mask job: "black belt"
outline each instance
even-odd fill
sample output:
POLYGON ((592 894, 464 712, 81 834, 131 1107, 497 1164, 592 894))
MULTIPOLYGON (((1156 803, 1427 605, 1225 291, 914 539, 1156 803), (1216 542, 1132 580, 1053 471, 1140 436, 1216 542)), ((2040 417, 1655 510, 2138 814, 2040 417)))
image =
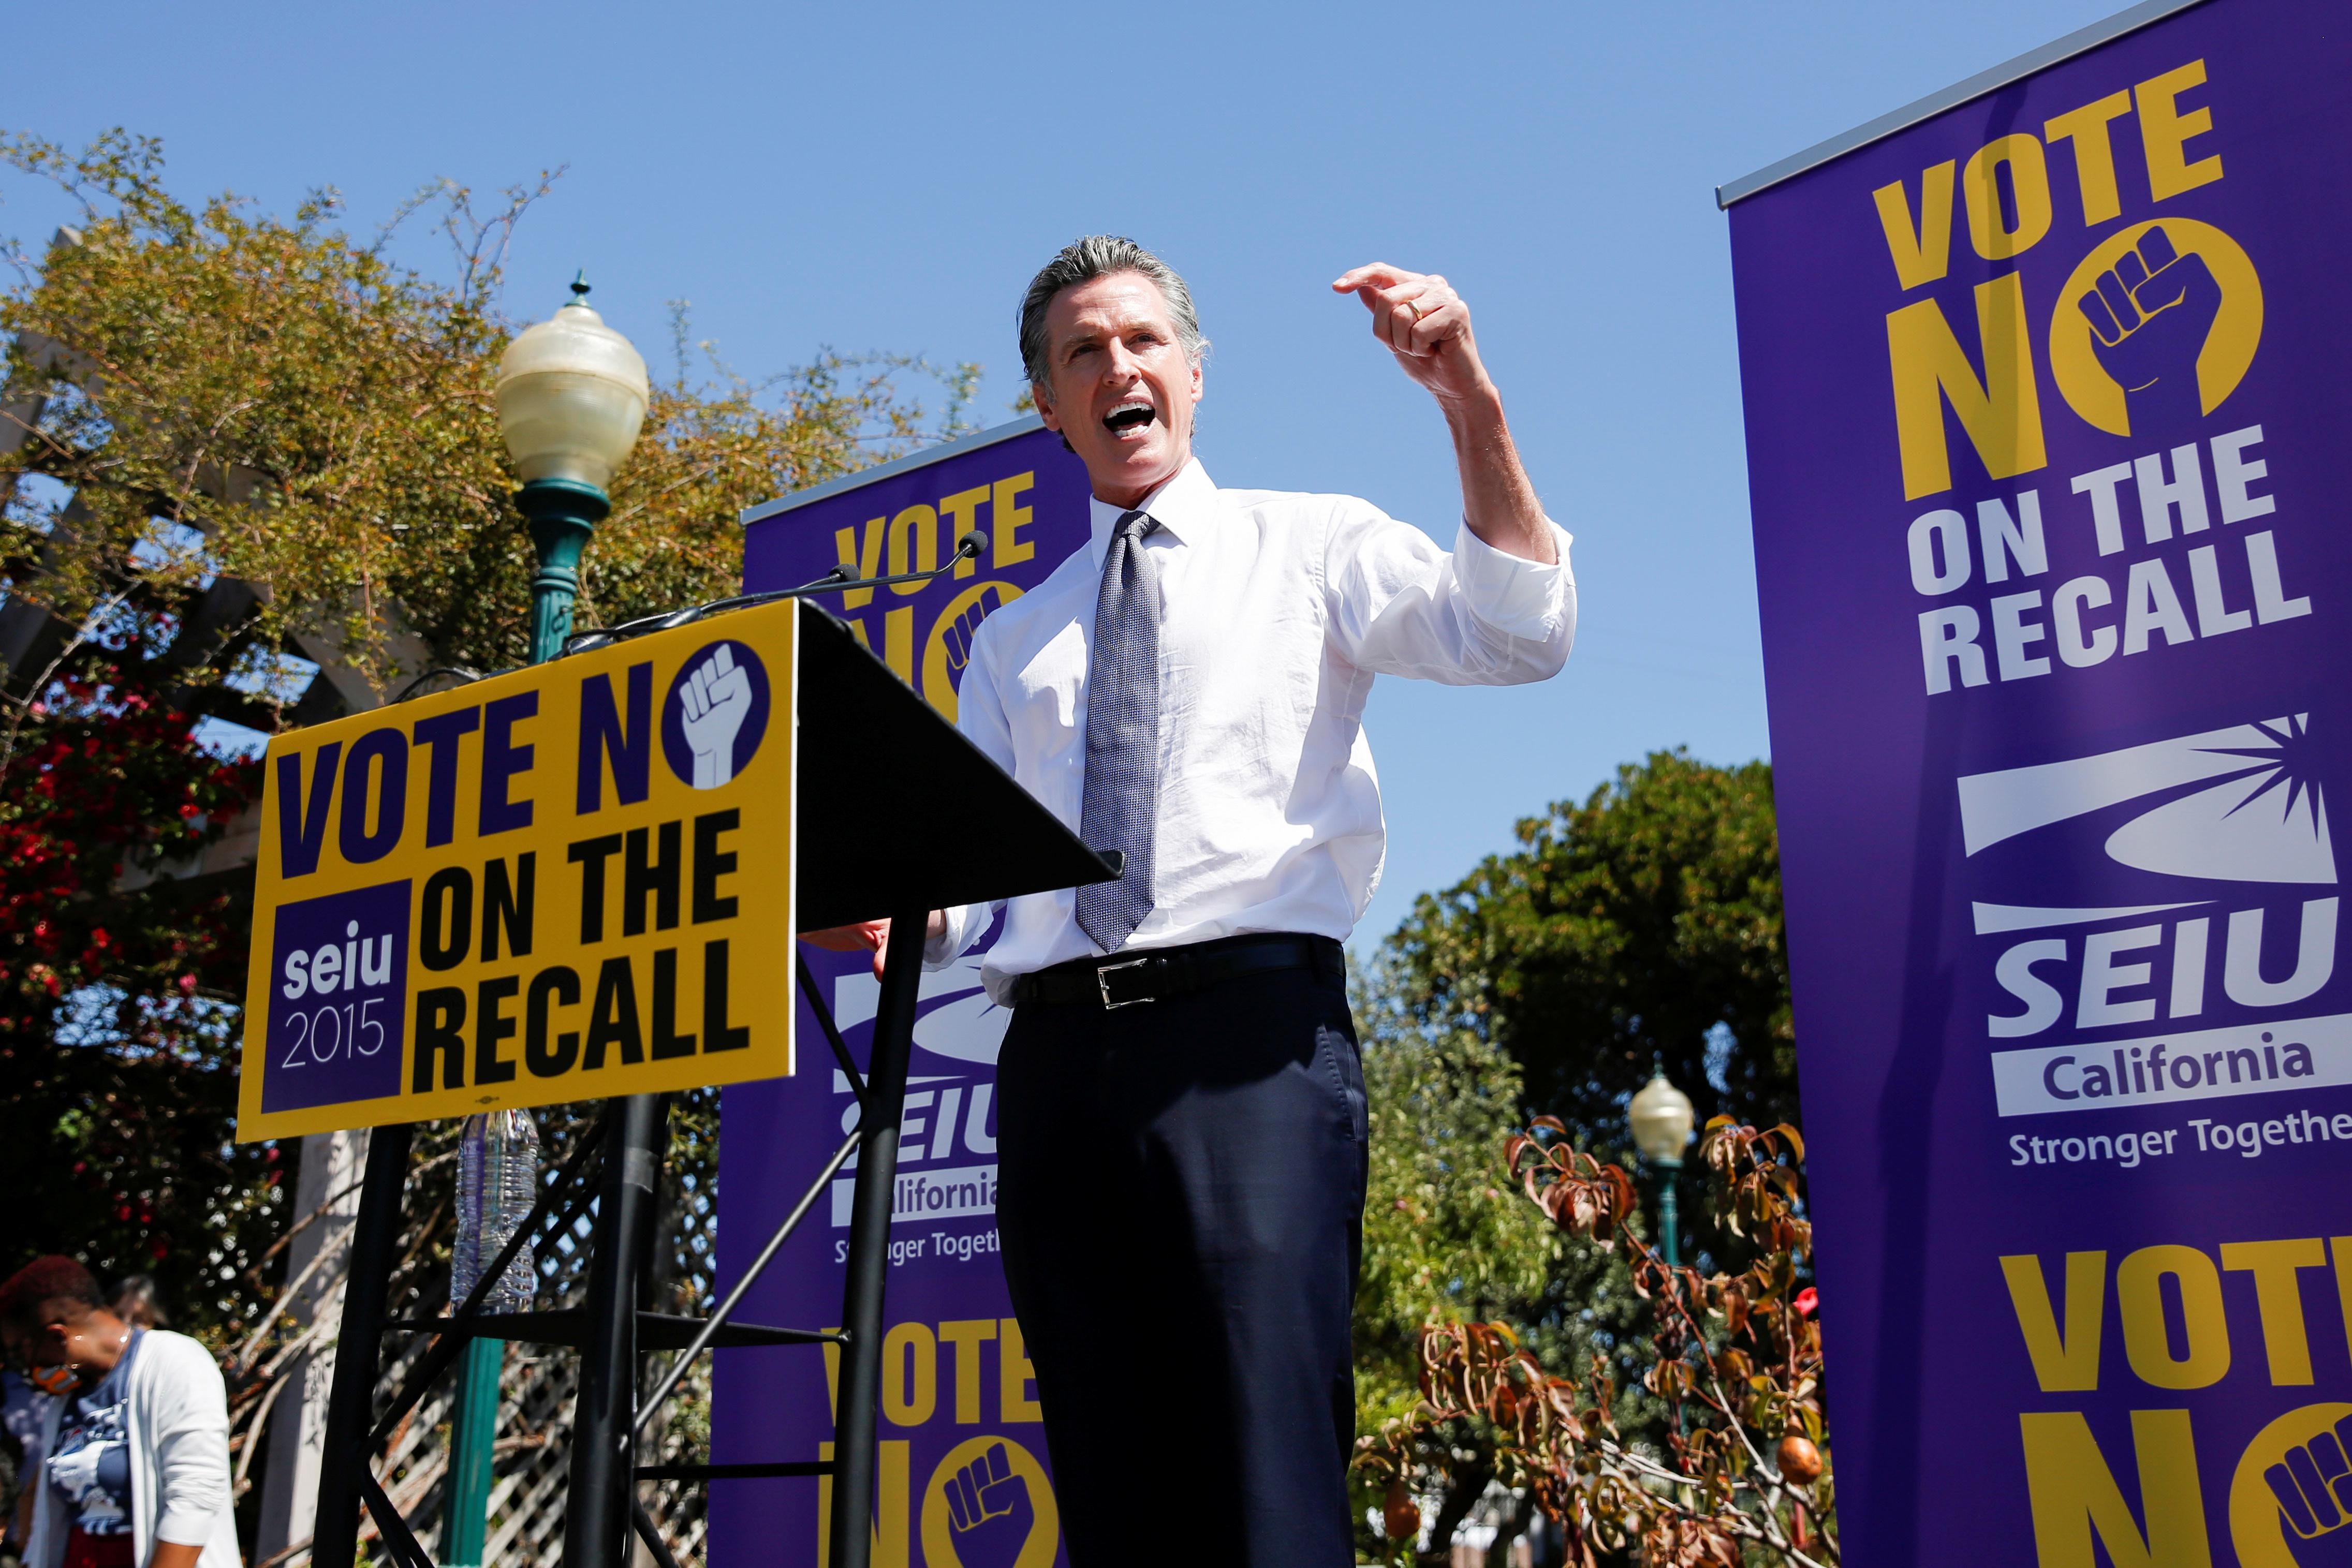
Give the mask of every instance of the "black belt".
POLYGON ((1303 967, 1344 980, 1347 967, 1339 942, 1323 936, 1270 935, 1234 937, 1122 956, 1081 959, 1013 978, 1009 995, 1011 1006, 1087 1004, 1106 1010, 1169 998, 1247 975, 1303 967))

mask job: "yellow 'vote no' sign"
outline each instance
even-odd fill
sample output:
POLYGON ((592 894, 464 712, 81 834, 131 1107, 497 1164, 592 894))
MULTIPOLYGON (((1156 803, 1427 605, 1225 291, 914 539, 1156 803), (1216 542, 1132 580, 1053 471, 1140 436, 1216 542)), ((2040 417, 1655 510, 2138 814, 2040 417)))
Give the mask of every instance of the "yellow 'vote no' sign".
POLYGON ((787 601, 661 632, 274 738, 268 751, 237 1134, 243 1141, 777 1076, 792 1071, 795 605, 787 601))

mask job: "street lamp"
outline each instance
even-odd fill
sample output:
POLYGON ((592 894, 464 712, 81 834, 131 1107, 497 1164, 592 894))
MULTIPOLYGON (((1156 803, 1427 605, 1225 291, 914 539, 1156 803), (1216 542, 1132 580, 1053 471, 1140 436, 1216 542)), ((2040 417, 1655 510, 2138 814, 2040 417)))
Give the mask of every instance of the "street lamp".
POLYGON ((530 526, 539 560, 532 591, 531 660, 536 664, 555 656, 570 631, 581 555, 594 525, 611 510, 606 486, 637 439, 650 394, 645 361, 625 338, 604 324, 586 301, 589 287, 582 274, 571 286, 574 298, 515 338, 501 359, 496 393, 504 438, 524 484, 514 499, 530 526))
MULTIPOLYGON (((532 583, 531 663, 555 658, 571 631, 580 559, 593 529, 611 510, 606 487, 638 437, 650 394, 645 362, 631 344, 587 305, 584 272, 570 285, 574 298, 516 337, 501 358, 495 392, 504 438, 523 484, 514 501, 530 524, 538 562, 532 583)), ((478 1336, 465 1347, 452 1421, 442 1560, 452 1568, 473 1568, 483 1563, 504 1341, 478 1336)), ((504 1238, 478 1238, 477 1255, 487 1261, 496 1254, 504 1238)), ((460 1139, 480 1135, 483 1115, 469 1117, 460 1139)))
POLYGON ((1696 1120, 1692 1102, 1665 1077, 1661 1065, 1653 1079, 1633 1095, 1627 1111, 1633 1141, 1645 1160, 1658 1172, 1662 1254, 1669 1267, 1679 1266, 1678 1218, 1675 1182, 1696 1120))

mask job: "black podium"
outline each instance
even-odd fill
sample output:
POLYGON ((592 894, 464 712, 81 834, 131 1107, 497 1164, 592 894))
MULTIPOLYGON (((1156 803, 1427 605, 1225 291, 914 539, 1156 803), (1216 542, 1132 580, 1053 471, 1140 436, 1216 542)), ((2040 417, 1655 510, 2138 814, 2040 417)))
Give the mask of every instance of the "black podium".
MULTIPOLYGON (((809 1188, 708 1320, 639 1312, 667 1137, 667 1095, 610 1100, 467 1301, 445 1319, 394 1323, 385 1312, 414 1128, 401 1124, 374 1130, 363 1182, 326 1426, 311 1553, 312 1568, 353 1568, 362 1506, 400 1568, 435 1568, 373 1474, 382 1446, 474 1336, 571 1347, 583 1356, 571 1446, 564 1568, 624 1568, 632 1530, 665 1568, 677 1568, 635 1494, 638 1480, 830 1477, 834 1490, 829 1568, 866 1568, 871 1549, 884 1300, 898 1150, 921 964, 920 941, 893 942, 882 980, 867 1071, 859 1074, 803 965, 802 988, 862 1109, 857 1128, 815 1172, 809 1188), (636 1445, 691 1360, 709 1347, 822 1344, 840 1344, 835 1459, 714 1466, 640 1466, 636 1445), (734 1308, 854 1152, 857 1157, 841 1328, 835 1333, 732 1322, 734 1308), (526 1240, 545 1240, 573 1226, 593 1205, 596 1219, 585 1308, 493 1316, 478 1305, 526 1240), (436 1336, 383 1411, 375 1409, 383 1334, 429 1333, 436 1336), (647 1399, 638 1402, 637 1356, 660 1349, 678 1352, 647 1399)), ((799 629, 796 904, 799 927, 816 930, 888 915, 900 933, 922 931, 931 909, 1105 881, 1118 874, 826 614, 803 604, 799 629)))

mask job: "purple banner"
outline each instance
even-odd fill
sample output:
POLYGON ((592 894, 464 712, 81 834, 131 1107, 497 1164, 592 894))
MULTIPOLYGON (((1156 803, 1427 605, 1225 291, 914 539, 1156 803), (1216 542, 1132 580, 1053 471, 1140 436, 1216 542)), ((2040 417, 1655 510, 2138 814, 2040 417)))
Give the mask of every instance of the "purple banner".
POLYGON ((2352 734, 2345 696, 2352 549, 2329 487, 2352 472, 2346 292, 2352 27, 2317 0, 2211 0, 2117 37, 1741 200, 1731 211, 1751 484, 1840 1518, 1854 1563, 2291 1567, 2352 1561, 2352 1004, 2330 828, 2352 734))
MULTIPOLYGON (((1034 1385, 1001 1270, 995 1228, 995 1060, 1010 1016, 981 990, 979 964, 994 931, 953 967, 923 978, 898 1169, 887 1301, 875 1561, 877 1568, 1045 1568, 1064 1561, 1034 1385)), ((1085 469, 1034 421, 1003 428, 753 514, 747 533, 745 588, 750 592, 806 582, 845 560, 865 576, 927 570, 950 558, 956 539, 978 528, 991 541, 979 559, 930 583, 824 596, 866 645, 950 717, 972 633, 987 614, 1036 585, 1088 538, 1085 469)), ((798 1076, 730 1087, 722 1097, 720 1289, 737 1279, 855 1122, 855 1103, 804 1001, 798 1076)), ((711 1451, 719 1464, 829 1458, 837 1358, 831 1348, 721 1351, 717 1359, 711 1451)), ((797 1479, 719 1481, 710 1490, 710 1560, 718 1564, 821 1561, 829 1521, 829 1482, 797 1479)), ((839 1323, 855 1165, 845 1169, 749 1296, 738 1316, 748 1322, 804 1328, 839 1323)), ((807 951, 813 969, 862 1069, 879 990, 866 958, 807 951)))

